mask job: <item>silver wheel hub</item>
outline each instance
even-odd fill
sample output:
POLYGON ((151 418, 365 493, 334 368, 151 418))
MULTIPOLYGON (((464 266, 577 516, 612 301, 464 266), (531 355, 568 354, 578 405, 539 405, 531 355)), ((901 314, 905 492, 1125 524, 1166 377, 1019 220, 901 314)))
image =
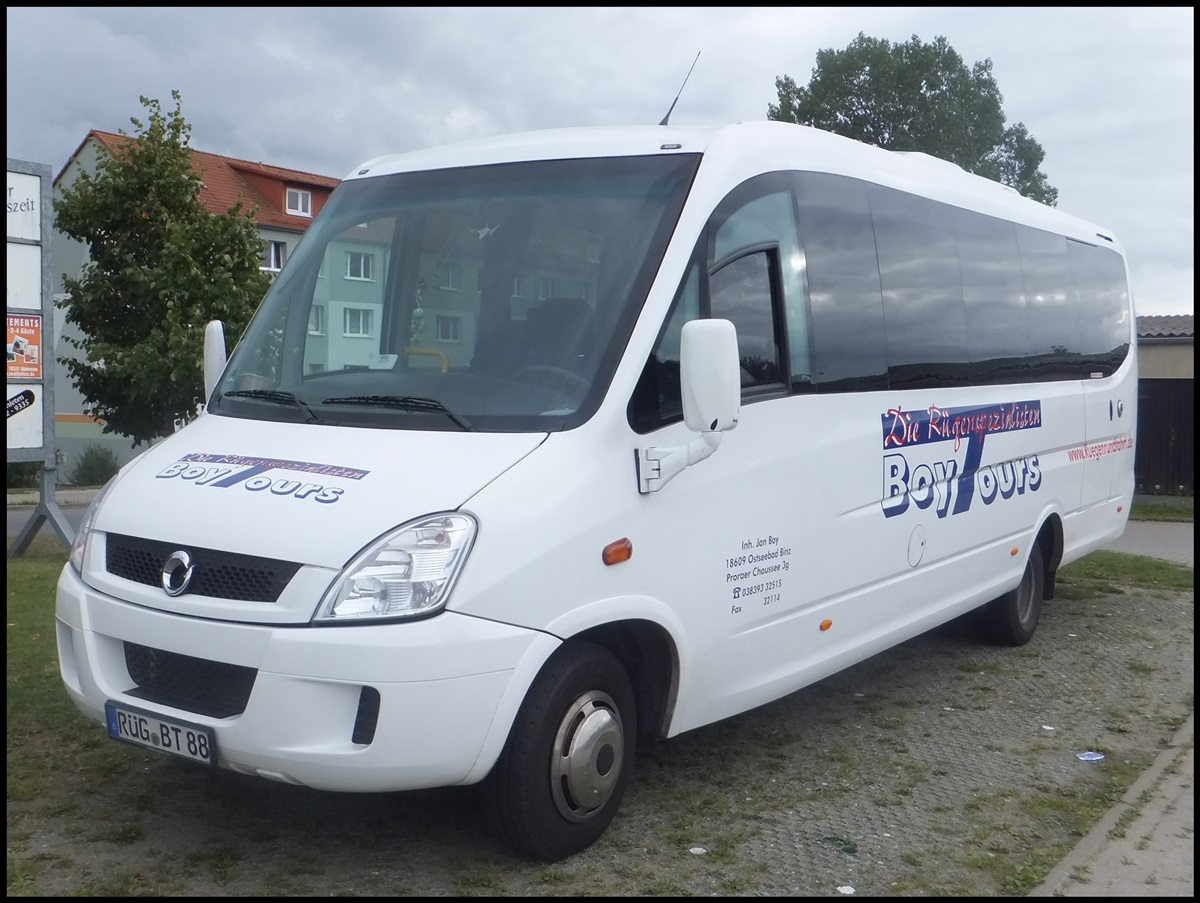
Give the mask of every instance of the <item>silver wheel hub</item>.
POLYGON ((600 691, 589 691, 578 698, 567 711, 560 723, 550 761, 550 782, 553 799, 560 814, 571 822, 585 822, 598 812, 614 793, 623 765, 624 738, 622 721, 612 698, 600 691))

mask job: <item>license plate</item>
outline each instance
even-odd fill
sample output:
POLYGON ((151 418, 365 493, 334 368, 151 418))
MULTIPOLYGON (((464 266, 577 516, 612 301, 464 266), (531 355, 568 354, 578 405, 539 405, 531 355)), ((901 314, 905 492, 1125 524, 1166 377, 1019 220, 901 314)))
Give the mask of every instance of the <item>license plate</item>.
POLYGON ((211 765, 216 765, 215 735, 211 728, 153 714, 110 701, 105 705, 108 734, 111 738, 156 751, 211 765))

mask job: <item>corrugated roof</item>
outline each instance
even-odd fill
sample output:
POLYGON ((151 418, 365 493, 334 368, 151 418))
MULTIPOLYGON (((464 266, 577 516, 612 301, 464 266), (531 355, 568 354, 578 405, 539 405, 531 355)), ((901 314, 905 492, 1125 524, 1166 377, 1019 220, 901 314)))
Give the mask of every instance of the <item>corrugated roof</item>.
MULTIPOLYGON (((286 190, 288 186, 310 191, 312 196, 312 215, 316 215, 340 179, 210 153, 192 148, 190 152, 193 166, 203 181, 199 198, 206 209, 215 214, 224 214, 240 200, 245 208, 256 207, 255 222, 262 226, 303 232, 313 218, 286 213, 286 190)), ((90 139, 95 139, 110 155, 133 138, 128 136, 92 129, 72 156, 72 160, 90 139)), ((55 181, 65 172, 65 166, 55 181)))
POLYGON ((1137 333, 1139 338, 1194 338, 1194 315, 1167 315, 1163 316, 1137 316, 1137 333))

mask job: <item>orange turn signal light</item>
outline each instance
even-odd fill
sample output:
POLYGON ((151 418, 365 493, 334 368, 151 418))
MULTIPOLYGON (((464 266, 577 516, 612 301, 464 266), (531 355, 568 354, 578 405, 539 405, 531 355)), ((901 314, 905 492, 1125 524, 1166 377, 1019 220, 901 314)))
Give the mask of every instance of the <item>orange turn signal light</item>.
POLYGON ((605 565, 609 566, 629 560, 631 558, 633 549, 632 542, 627 538, 623 538, 606 545, 602 552, 602 559, 605 565))
POLYGON ((830 629, 833 623, 831 619, 826 619, 821 622, 819 626, 821 631, 826 631, 830 629))
POLYGON ((1014 557, 1018 555, 1019 554, 1019 550, 1017 547, 1013 547, 1010 552, 1010 555, 1014 557))

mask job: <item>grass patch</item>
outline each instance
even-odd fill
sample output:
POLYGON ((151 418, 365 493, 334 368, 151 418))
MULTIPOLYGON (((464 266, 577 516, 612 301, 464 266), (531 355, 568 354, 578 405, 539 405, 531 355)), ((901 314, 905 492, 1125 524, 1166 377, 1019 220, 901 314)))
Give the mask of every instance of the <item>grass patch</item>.
POLYGON ((229 882, 234 867, 241 858, 239 852, 227 847, 222 847, 208 853, 206 865, 211 876, 216 884, 224 886, 229 882))
POLYGON ((1194 522, 1194 498, 1181 498, 1176 502, 1148 502, 1135 500, 1130 509, 1130 519, 1141 521, 1194 522))
POLYGON ((1158 559, 1112 551, 1100 550, 1058 570, 1056 592, 1069 600, 1123 592, 1127 589, 1145 589, 1161 591, 1190 591, 1194 589, 1194 571, 1186 567, 1158 559))
POLYGON ((43 799, 62 806, 68 801, 62 792, 50 792, 67 776, 82 775, 87 782, 110 773, 110 769, 128 767, 132 750, 104 741, 103 732, 80 714, 64 692, 58 664, 54 614, 56 582, 68 555, 56 537, 38 536, 31 541, 23 556, 7 559, 7 789, 9 801, 43 799))

